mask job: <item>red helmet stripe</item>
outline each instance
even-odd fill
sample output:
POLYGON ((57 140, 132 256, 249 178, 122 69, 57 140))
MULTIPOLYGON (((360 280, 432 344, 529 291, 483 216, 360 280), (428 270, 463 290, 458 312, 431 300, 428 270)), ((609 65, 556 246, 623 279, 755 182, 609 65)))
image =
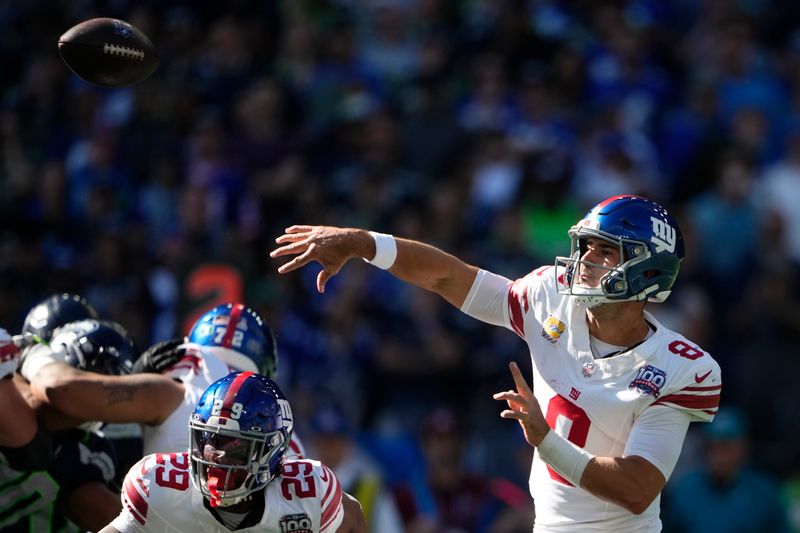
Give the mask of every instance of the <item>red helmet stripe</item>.
POLYGON ((222 346, 226 348, 230 348, 232 343, 233 336, 242 313, 244 309, 244 305, 240 303, 232 306, 227 327, 225 334, 222 340, 222 346))
POLYGON ((223 403, 222 410, 226 410, 230 411, 236 398, 236 396, 244 382, 255 372, 247 372, 242 372, 235 377, 225 396, 223 403))

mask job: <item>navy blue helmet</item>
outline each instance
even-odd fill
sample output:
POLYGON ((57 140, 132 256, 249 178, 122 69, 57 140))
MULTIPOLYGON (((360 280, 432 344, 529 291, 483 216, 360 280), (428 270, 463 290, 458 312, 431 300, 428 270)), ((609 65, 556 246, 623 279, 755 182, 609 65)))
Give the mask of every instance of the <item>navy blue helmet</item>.
POLYGON ((645 300, 662 303, 669 295, 684 255, 683 237, 676 221, 661 205, 648 199, 632 195, 622 195, 608 198, 590 210, 569 232, 572 242, 570 257, 557 257, 556 264, 556 276, 564 276, 558 279, 559 292, 575 297, 579 302, 591 306, 613 302, 645 300), (601 239, 619 247, 621 260, 618 266, 610 268, 581 260, 586 250, 586 243, 589 238, 601 239), (581 265, 608 270, 602 276, 597 287, 581 286, 577 272, 581 265))
POLYGON ((79 369, 109 375, 121 375, 131 373, 134 361, 138 358, 139 352, 132 338, 120 324, 112 321, 88 319, 69 323, 57 329, 53 333, 49 344, 51 349, 55 352, 63 353, 65 362, 79 369))
POLYGON ((84 298, 78 295, 66 293, 52 295, 32 308, 28 313, 25 319, 22 332, 36 336, 41 341, 47 342, 55 329, 71 322, 86 319, 99 319, 99 315, 92 305, 84 298))

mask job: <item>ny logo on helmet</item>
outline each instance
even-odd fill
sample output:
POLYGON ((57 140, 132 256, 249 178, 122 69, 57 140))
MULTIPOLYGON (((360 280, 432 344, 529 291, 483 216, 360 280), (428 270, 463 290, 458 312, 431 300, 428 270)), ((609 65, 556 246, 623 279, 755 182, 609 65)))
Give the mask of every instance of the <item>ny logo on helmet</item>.
POLYGON ((675 253, 676 239, 676 229, 664 222, 654 217, 650 217, 653 225, 653 235, 650 240, 656 247, 656 254, 666 250, 671 253, 675 253))

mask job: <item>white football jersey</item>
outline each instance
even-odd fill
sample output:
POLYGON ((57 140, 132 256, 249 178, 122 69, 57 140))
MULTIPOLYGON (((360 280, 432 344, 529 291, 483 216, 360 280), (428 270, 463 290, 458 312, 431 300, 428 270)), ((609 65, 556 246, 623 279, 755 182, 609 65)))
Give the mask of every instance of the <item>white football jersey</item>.
MULTIPOLYGON (((634 348, 603 359, 595 359, 592 353, 585 309, 557 291, 561 269, 546 265, 513 282, 482 270, 461 309, 472 316, 511 329, 527 342, 533 362, 533 390, 549 426, 561 436, 596 456, 620 457, 632 455, 628 439, 640 415, 649 409, 659 409, 672 415, 668 408, 680 410, 692 421, 712 421, 718 407, 721 388, 720 368, 711 356, 679 334, 664 327, 647 312, 643 315, 655 330, 651 336, 634 348)), ((541 460, 537 451, 534 455, 529 483, 536 510, 536 532, 564 531, 643 532, 660 531, 660 496, 639 516, 572 485, 541 460)), ((646 456, 668 477, 674 465, 663 465, 646 456)))
MULTIPOLYGON (((184 400, 161 425, 155 426, 143 425, 144 455, 167 452, 182 452, 190 449, 189 419, 204 391, 215 381, 228 375, 233 369, 214 355, 204 350, 202 346, 189 343, 181 346, 187 350, 185 356, 176 364, 164 372, 165 376, 181 381, 184 387, 184 400)), ((299 438, 293 432, 291 442, 285 454, 286 459, 302 459, 305 455, 305 450, 299 438)))
MULTIPOLYGON (((230 533, 228 529, 216 519, 204 502, 204 496, 191 484, 188 452, 180 453, 147 455, 131 468, 125 479, 121 496, 123 510, 111 525, 122 533, 141 532, 177 533, 186 532, 230 533)), ((340 526, 344 516, 342 501, 343 495, 338 479, 324 464, 313 460, 284 461, 281 474, 264 488, 265 508, 262 517, 255 525, 236 530, 243 532, 289 533, 293 532, 314 533, 333 533, 340 526)))

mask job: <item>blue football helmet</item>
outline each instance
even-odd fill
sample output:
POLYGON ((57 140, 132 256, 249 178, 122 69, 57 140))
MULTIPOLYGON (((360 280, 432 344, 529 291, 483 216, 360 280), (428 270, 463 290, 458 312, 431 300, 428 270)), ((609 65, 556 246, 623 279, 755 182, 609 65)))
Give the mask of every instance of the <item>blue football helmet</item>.
POLYGON ((187 338, 188 342, 203 346, 232 368, 243 371, 257 372, 272 379, 276 376, 277 366, 277 354, 275 338, 272 331, 258 313, 241 303, 229 303, 216 306, 201 316, 193 326, 187 338))
POLYGON ((39 342, 48 342, 54 330, 68 323, 85 319, 99 319, 99 315, 92 305, 84 298, 78 295, 66 293, 52 295, 32 308, 26 316, 22 330, 23 334, 30 334, 36 337, 39 342))
POLYGON ((202 395, 189 421, 191 440, 190 460, 193 483, 214 507, 225 507, 238 503, 253 493, 266 487, 279 473, 285 452, 291 439, 293 424, 291 409, 282 392, 272 380, 252 372, 233 372, 211 384, 202 395))
POLYGON ((569 232, 572 241, 570 257, 556 257, 556 274, 559 293, 573 296, 581 304, 592 307, 605 303, 645 300, 662 303, 669 295, 684 255, 683 237, 676 221, 661 205, 648 199, 632 195, 622 195, 608 198, 591 209, 569 232), (619 247, 621 263, 612 269, 583 260, 589 238, 601 239, 619 247), (606 270, 596 288, 580 284, 578 272, 582 266, 606 270))
POLYGON ((139 352, 132 338, 126 330, 118 323, 111 321, 89 319, 71 322, 55 330, 52 335, 49 345, 54 352, 62 354, 65 362, 79 369, 108 375, 122 375, 131 373, 134 361, 138 358, 139 352))

